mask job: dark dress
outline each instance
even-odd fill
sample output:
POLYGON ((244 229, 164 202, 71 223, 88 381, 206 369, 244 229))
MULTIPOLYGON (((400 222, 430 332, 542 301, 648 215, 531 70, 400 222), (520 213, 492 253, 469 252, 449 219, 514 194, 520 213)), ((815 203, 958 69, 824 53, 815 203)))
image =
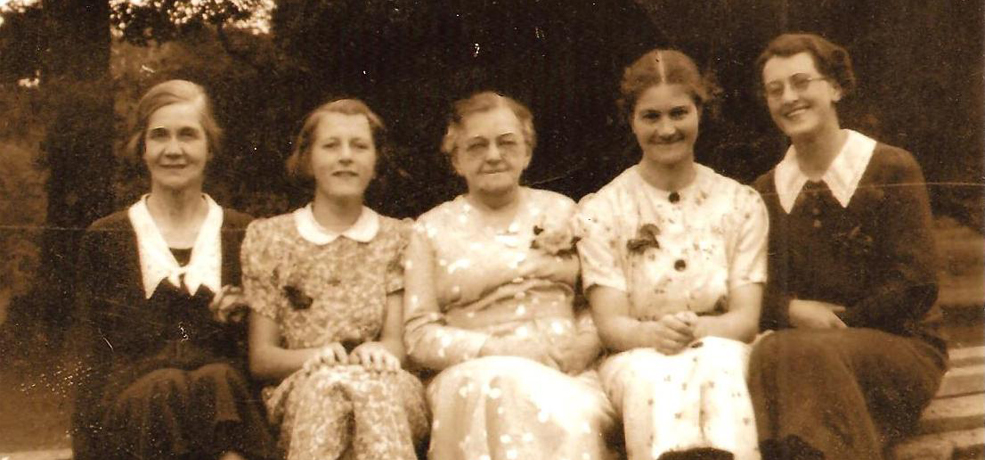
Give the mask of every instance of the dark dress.
MULTIPOLYGON (((82 377, 78 388, 73 424, 73 448, 76 459, 153 459, 216 458, 221 452, 232 450, 254 459, 275 457, 275 445, 253 387, 244 376, 245 328, 242 324, 224 325, 213 321, 208 307, 215 294, 203 284, 193 296, 163 279, 149 299, 144 296, 136 235, 125 210, 96 221, 83 236, 78 263, 77 306, 84 333, 82 377)), ((240 284, 239 250, 250 216, 224 209, 221 236, 221 284, 240 284)), ((189 254, 176 253, 179 262, 189 254)))
POLYGON ((921 170, 909 152, 879 142, 847 207, 841 206, 823 181, 806 183, 788 215, 780 205, 774 179, 775 169, 760 177, 754 185, 764 198, 770 215, 769 278, 763 304, 762 327, 779 331, 762 339, 753 350, 750 363, 750 390, 756 413, 758 431, 764 458, 817 458, 803 455, 808 452, 821 453, 828 459, 880 459, 890 455, 890 445, 915 426, 921 412, 935 394, 946 366, 946 346, 935 331, 937 286, 929 204, 921 170), (792 298, 823 301, 847 307, 847 311, 839 315, 848 329, 811 330, 789 329, 788 306, 792 298))

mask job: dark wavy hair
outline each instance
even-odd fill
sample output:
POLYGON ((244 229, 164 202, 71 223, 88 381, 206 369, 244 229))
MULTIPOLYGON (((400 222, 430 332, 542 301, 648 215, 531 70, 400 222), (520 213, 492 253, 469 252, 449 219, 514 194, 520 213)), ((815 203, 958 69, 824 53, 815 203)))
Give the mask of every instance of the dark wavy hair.
POLYGON ((669 49, 654 49, 643 55, 624 70, 620 88, 620 96, 617 103, 626 121, 631 122, 636 103, 641 95, 650 88, 662 84, 678 84, 684 86, 698 108, 712 116, 717 113, 717 102, 722 91, 715 81, 711 72, 702 73, 692 59, 680 51, 669 49))
MULTIPOLYGON (((767 61, 774 57, 789 57, 804 52, 810 54, 819 73, 834 82, 840 87, 843 97, 849 94, 856 88, 856 81, 851 60, 848 51, 844 48, 816 34, 810 33, 787 33, 777 37, 771 41, 757 59, 757 67, 760 77, 767 61)), ((758 85, 761 92, 763 85, 758 85)))
POLYGON ((378 164, 388 155, 388 148, 386 138, 386 128, 381 118, 374 112, 360 99, 344 98, 331 101, 316 108, 305 117, 302 127, 296 138, 292 152, 286 161, 285 166, 288 176, 305 185, 310 185, 313 181, 313 175, 310 156, 314 132, 323 116, 330 113, 337 113, 345 115, 362 115, 367 118, 373 138, 374 145, 377 154, 378 164))

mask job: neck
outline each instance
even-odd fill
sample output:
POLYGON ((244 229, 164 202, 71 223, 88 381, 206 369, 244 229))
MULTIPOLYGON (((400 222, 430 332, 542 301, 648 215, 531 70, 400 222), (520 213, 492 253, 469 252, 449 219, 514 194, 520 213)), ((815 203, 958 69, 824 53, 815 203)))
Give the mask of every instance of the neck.
POLYGON ((363 203, 361 199, 354 199, 335 197, 328 197, 321 194, 316 194, 313 201, 312 210, 315 220, 325 229, 336 232, 342 232, 354 225, 362 213, 363 203))
POLYGON ((819 179, 826 171, 841 150, 848 136, 848 132, 841 129, 838 123, 835 119, 832 123, 825 124, 824 128, 815 133, 808 134, 791 139, 794 146, 799 167, 804 174, 813 180, 819 179))
POLYGON ((646 182, 652 186, 661 190, 672 191, 680 190, 688 185, 693 181, 696 174, 693 159, 672 164, 664 164, 648 161, 645 157, 639 164, 639 170, 640 174, 646 182))
POLYGON ((151 192, 147 199, 147 204, 149 211, 156 221, 168 223, 175 226, 196 221, 208 210, 200 188, 176 190, 157 187, 153 187, 151 192))
POLYGON ((514 208, 519 203, 520 195, 520 187, 516 186, 505 192, 493 193, 488 193, 470 190, 467 196, 468 200, 478 207, 490 211, 495 211, 508 210, 514 208))

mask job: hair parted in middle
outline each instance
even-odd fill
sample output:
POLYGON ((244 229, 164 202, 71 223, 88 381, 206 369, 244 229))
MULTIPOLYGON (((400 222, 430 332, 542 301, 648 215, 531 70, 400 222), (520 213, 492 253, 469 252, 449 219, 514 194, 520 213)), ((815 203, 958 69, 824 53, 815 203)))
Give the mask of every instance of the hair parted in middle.
POLYGON ((620 97, 617 103, 626 121, 631 122, 636 103, 640 96, 651 87, 663 84, 676 84, 684 86, 698 108, 712 116, 716 113, 718 99, 722 91, 709 71, 702 73, 692 59, 680 51, 669 49, 654 49, 641 56, 628 67, 624 71, 620 87, 620 97))
POLYGON ((145 152, 145 138, 151 116, 159 109, 175 104, 187 103, 196 105, 199 113, 199 121, 206 136, 210 158, 214 158, 221 150, 223 132, 215 119, 210 98, 202 86, 187 80, 174 79, 159 83, 150 88, 141 98, 137 104, 136 113, 129 130, 129 137, 126 146, 126 155, 138 164, 142 163, 142 158, 145 152))
POLYGON ((532 155, 537 142, 532 113, 525 105, 512 98, 493 91, 483 91, 464 99, 459 100, 454 103, 446 133, 443 138, 440 148, 442 152, 450 157, 454 155, 464 122, 469 116, 478 113, 487 112, 499 108, 507 108, 511 110, 520 122, 524 141, 532 155))
POLYGON ((322 118, 327 114, 332 113, 347 115, 362 115, 367 118, 373 138, 374 146, 377 153, 377 158, 385 161, 388 151, 385 126, 381 118, 374 112, 362 100, 351 98, 343 98, 334 100, 321 105, 307 114, 301 129, 297 136, 291 153, 285 162, 285 166, 288 176, 302 183, 309 184, 313 179, 311 160, 311 148, 314 141, 314 132, 322 118))

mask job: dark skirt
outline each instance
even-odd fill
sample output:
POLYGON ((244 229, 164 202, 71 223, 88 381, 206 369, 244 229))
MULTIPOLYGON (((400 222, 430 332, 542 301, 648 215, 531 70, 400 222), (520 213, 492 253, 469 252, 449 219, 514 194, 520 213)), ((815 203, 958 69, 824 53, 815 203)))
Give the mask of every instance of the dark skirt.
POLYGON ((884 459, 892 444, 914 429, 922 411, 934 396, 946 367, 946 351, 920 338, 900 336, 873 329, 850 328, 825 330, 785 329, 765 337, 754 347, 750 360, 749 388, 757 420, 757 427, 764 458, 815 458, 818 453, 829 459, 884 459))
POLYGON ((251 388, 240 371, 228 363, 210 363, 191 370, 172 368, 159 368, 141 376, 120 391, 107 392, 103 394, 99 428, 94 447, 100 458, 121 459, 180 459, 217 458, 222 452, 235 451, 251 459, 276 458, 276 449, 268 425, 251 388))

